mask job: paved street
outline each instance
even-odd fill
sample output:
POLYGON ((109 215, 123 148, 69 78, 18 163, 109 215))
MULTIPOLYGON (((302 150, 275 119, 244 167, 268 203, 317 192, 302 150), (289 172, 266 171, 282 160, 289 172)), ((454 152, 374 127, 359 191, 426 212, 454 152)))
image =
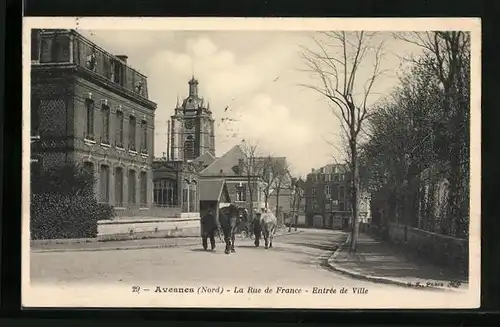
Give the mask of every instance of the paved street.
POLYGON ((161 249, 147 249, 116 251, 82 252, 31 253, 31 279, 33 283, 105 283, 122 282, 127 284, 166 281, 174 279, 186 283, 198 283, 208 281, 215 283, 247 283, 255 281, 266 284, 278 282, 285 284, 293 284, 299 281, 307 282, 312 280, 316 284, 325 284, 359 285, 365 283, 336 274, 321 266, 341 242, 345 240, 345 235, 339 232, 324 230, 306 230, 301 233, 274 238, 274 248, 267 250, 263 248, 254 248, 250 240, 237 240, 237 253, 229 255, 223 254, 223 248, 220 243, 215 253, 201 251, 201 246, 185 246, 161 249))
POLYGON ((346 238, 345 234, 329 230, 315 230, 305 229, 300 233, 276 237, 273 249, 254 248, 250 240, 238 240, 236 254, 225 255, 219 243, 216 253, 200 251, 201 246, 183 246, 159 249, 146 249, 111 251, 96 251, 32 253, 30 266, 31 274, 31 290, 26 305, 39 306, 160 306, 209 306, 242 307, 277 306, 282 307, 369 308, 397 306, 411 308, 431 305, 433 301, 448 303, 450 295, 375 283, 351 278, 333 271, 324 266, 325 261, 346 238), (184 295, 158 296, 154 290, 159 287, 181 287, 218 286, 227 287, 223 296, 198 295, 194 298, 184 295), (268 285, 273 287, 296 288, 303 287, 302 295, 282 295, 275 293, 258 297, 248 294, 248 287, 264 287, 268 285), (131 289, 134 285, 150 289, 149 294, 142 293, 140 297, 134 296, 131 289), (337 294, 314 294, 314 289, 337 289, 337 294), (236 287, 244 288, 246 294, 235 298, 236 287), (342 286, 349 290, 348 295, 338 295, 342 286), (364 289, 365 295, 355 294, 354 288, 364 289))

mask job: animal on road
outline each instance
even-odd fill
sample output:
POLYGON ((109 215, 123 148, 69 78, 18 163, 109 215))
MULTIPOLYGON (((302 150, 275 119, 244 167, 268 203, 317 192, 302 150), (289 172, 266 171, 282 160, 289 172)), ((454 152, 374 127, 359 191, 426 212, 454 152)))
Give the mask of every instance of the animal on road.
POLYGON ((224 236, 225 248, 225 254, 235 253, 235 235, 240 225, 243 221, 243 218, 241 217, 239 208, 232 204, 230 204, 219 209, 219 224, 224 236))
POLYGON ((263 212, 257 214, 257 216, 254 222, 254 229, 255 239, 254 243, 257 248, 260 244, 261 233, 264 240, 266 249, 273 247, 273 238, 277 228, 277 219, 275 215, 268 209, 264 209, 263 212))

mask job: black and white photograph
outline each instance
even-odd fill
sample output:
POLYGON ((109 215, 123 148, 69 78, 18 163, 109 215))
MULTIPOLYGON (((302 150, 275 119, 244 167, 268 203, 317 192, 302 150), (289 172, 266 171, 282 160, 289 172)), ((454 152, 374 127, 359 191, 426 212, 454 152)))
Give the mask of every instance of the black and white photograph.
POLYGON ((480 304, 480 212, 481 20, 472 18, 303 19, 253 18, 117 18, 25 17, 23 24, 23 185, 22 303, 24 307, 145 307, 367 309, 477 308, 480 304))

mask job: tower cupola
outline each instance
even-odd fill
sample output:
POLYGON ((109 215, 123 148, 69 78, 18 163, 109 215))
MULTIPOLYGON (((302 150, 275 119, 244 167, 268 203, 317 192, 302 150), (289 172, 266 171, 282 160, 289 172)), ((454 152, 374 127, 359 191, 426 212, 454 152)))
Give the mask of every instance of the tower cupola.
POLYGON ((189 87, 189 96, 192 97, 197 97, 198 95, 198 80, 195 79, 194 74, 189 82, 188 81, 189 87))

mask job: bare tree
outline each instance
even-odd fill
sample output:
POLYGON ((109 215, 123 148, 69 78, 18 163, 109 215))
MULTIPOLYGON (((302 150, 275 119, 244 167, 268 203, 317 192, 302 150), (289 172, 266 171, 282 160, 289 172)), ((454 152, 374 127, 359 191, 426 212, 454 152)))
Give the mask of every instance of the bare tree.
POLYGON ((303 47, 302 57, 308 68, 307 71, 311 72, 320 80, 319 85, 302 85, 317 92, 325 97, 332 112, 338 119, 348 145, 349 157, 349 165, 352 177, 352 230, 350 252, 356 252, 359 234, 359 195, 360 183, 358 162, 359 158, 359 141, 364 123, 369 118, 368 103, 376 79, 382 74, 381 65, 381 60, 383 53, 383 42, 374 42, 375 33, 359 32, 320 32, 321 39, 317 37, 313 37, 315 48, 303 47), (367 59, 367 54, 371 54, 373 58, 373 68, 367 80, 362 87, 358 87, 357 78, 362 65, 367 59))
POLYGON ((258 143, 254 143, 249 141, 243 140, 240 146, 242 150, 244 156, 243 163, 243 175, 245 176, 247 184, 249 197, 247 202, 248 204, 249 215, 251 220, 253 219, 254 195, 258 190, 257 185, 261 177, 262 162, 258 158, 257 154, 258 150, 258 143))
POLYGON ((292 201, 291 205, 292 209, 292 216, 290 221, 289 228, 288 232, 291 232, 292 226, 292 224, 295 228, 295 232, 297 229, 298 220, 298 216, 300 213, 300 206, 303 196, 303 192, 301 180, 293 178, 290 184, 289 184, 292 191, 292 201))
POLYGON ((273 171, 272 173, 276 176, 273 183, 273 187, 276 198, 276 209, 275 213, 282 224, 283 216, 280 210, 280 198, 281 190, 287 187, 291 183, 291 178, 289 166, 286 160, 281 161, 277 161, 273 166, 273 171))
POLYGON ((265 203, 265 207, 268 208, 268 204, 269 198, 271 194, 274 190, 274 185, 277 175, 275 174, 277 161, 270 155, 262 159, 262 177, 264 184, 263 190, 265 203))

